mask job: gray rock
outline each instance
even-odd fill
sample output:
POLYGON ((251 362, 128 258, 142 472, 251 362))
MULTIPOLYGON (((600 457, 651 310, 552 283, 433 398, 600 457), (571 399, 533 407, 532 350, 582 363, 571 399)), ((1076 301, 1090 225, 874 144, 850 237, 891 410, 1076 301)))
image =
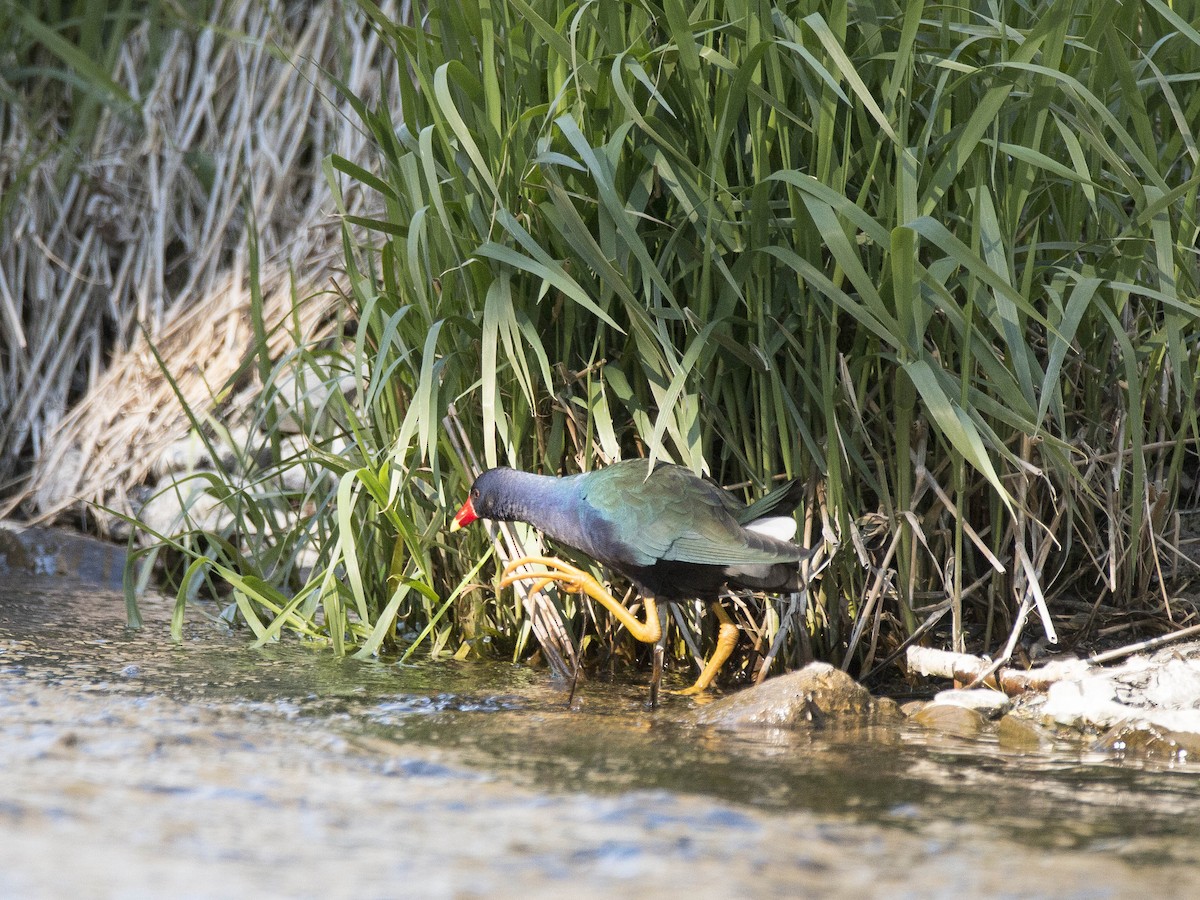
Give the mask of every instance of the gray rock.
POLYGON ((12 571, 38 575, 65 575, 107 588, 119 590, 122 586, 126 555, 123 547, 71 531, 37 526, 27 526, 17 522, 0 521, 0 573, 12 571))
POLYGON ((207 490, 210 484, 207 479, 194 474, 176 479, 164 479, 139 512, 137 517, 151 531, 164 535, 174 535, 180 531, 186 519, 191 527, 201 528, 207 531, 217 531, 232 521, 232 515, 224 504, 207 490))
POLYGON ((32 497, 32 506, 40 512, 59 509, 78 501, 79 486, 83 479, 86 460, 82 451, 75 447, 71 447, 62 456, 55 466, 53 478, 39 478, 32 497))
POLYGON ((1154 707, 1183 710, 1200 708, 1200 660, 1170 659, 1153 671, 1144 690, 1143 696, 1147 704, 1154 707))
POLYGON ((168 444, 158 455, 151 468, 151 474, 160 479, 173 474, 215 469, 218 462, 225 471, 233 471, 238 464, 239 454, 247 451, 251 438, 250 430, 244 426, 235 426, 225 433, 212 437, 207 443, 194 430, 186 437, 168 444), (215 451, 217 458, 215 461, 211 451, 215 451))
POLYGON ((882 706, 874 701, 867 690, 843 672, 825 663, 813 663, 801 670, 786 674, 720 699, 698 709, 695 714, 697 724, 729 728, 762 726, 783 727, 823 723, 830 720, 847 720, 859 722, 876 717, 897 717, 894 705, 882 706))
MULTIPOLYGON (((322 479, 336 479, 334 473, 323 466, 319 460, 315 460, 315 454, 305 436, 294 434, 283 437, 281 444, 281 455, 284 465, 274 473, 284 490, 299 493, 312 489, 322 479), (301 462, 297 460, 311 460, 306 462, 301 462)), ((349 443, 344 439, 336 439, 330 444, 328 452, 338 455, 344 454, 349 443)))
POLYGON ((1069 681, 1058 682, 1050 686, 1040 713, 1055 723, 1078 729, 1110 729, 1117 726, 1151 727, 1171 732, 1200 734, 1200 680, 1195 679, 1192 666, 1173 667, 1169 662, 1164 666, 1152 665, 1142 657, 1115 669, 1093 669, 1088 675, 1069 681))

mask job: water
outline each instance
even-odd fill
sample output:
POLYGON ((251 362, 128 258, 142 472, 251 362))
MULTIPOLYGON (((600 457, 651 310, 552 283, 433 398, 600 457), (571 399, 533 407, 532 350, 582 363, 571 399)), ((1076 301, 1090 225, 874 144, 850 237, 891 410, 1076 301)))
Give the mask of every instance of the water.
POLYGON ((246 638, 194 616, 179 647, 168 641, 169 606, 147 599, 143 631, 126 631, 120 595, 62 577, 29 579, 5 575, 0 592, 0 897, 299 896, 640 896, 653 892, 707 896, 1056 897, 1195 896, 1200 889, 1200 767, 1123 760, 1068 743, 1035 754, 1006 751, 994 740, 936 736, 916 726, 724 732, 689 724, 693 700, 673 697, 650 712, 642 685, 585 684, 569 710, 564 692, 541 671, 512 665, 449 662, 401 667, 390 661, 337 660, 293 642, 249 652, 246 638))

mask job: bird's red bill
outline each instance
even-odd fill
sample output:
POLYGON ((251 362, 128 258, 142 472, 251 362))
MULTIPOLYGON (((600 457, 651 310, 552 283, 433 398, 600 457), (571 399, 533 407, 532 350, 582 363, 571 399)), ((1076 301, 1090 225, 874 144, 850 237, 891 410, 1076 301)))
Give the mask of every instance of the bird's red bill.
POLYGON ((478 517, 473 507, 472 501, 468 499, 457 512, 450 530, 455 531, 475 521, 478 517))

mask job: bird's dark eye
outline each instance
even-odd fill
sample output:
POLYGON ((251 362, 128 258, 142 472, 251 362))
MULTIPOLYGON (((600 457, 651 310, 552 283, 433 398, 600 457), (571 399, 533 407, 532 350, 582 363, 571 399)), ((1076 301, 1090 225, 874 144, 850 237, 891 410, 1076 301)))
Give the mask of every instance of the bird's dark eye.
POLYGON ((477 499, 480 497, 481 493, 478 488, 474 488, 471 492, 472 499, 477 499))

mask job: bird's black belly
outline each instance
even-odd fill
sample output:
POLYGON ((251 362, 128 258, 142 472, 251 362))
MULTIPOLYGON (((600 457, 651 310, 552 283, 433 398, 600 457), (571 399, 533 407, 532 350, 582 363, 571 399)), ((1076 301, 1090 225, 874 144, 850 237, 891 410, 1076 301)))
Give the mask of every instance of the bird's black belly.
POLYGON ((641 593, 668 602, 691 599, 717 600, 724 588, 779 592, 798 590, 799 584, 799 562, 793 562, 756 566, 753 572, 737 571, 722 565, 708 565, 662 560, 650 566, 625 570, 623 574, 630 578, 641 593))

